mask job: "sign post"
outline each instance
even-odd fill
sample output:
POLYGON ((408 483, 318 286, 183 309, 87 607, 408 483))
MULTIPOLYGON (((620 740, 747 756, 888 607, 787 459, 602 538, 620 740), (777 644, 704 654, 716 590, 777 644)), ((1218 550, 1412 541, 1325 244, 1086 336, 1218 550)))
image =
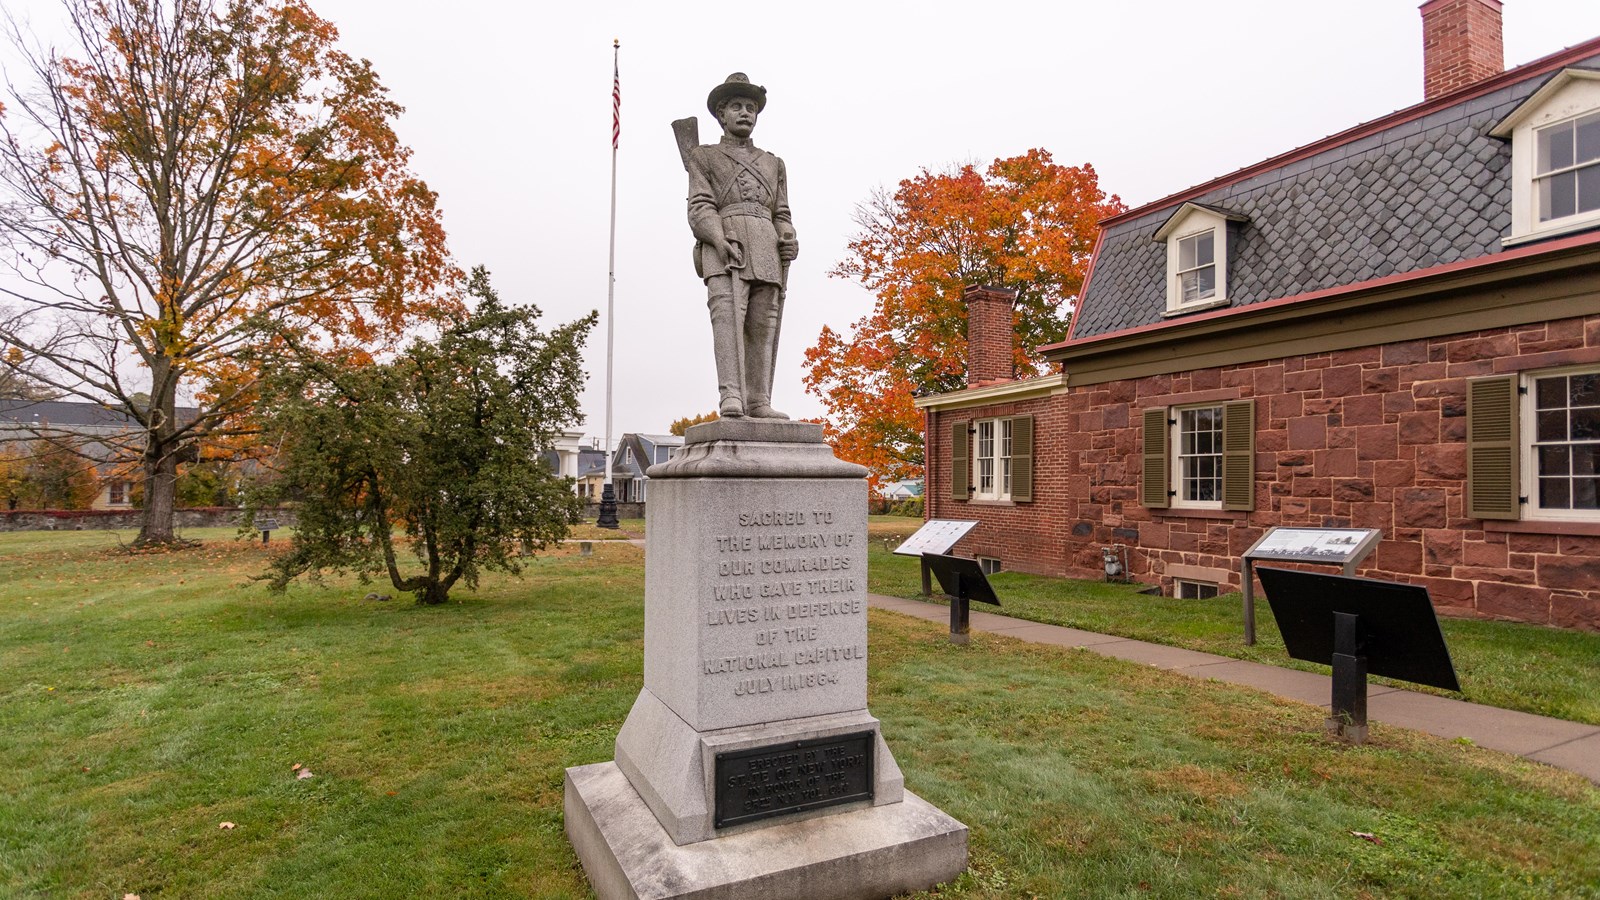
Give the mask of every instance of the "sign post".
POLYGON ((943 591, 950 598, 950 642, 957 644, 969 643, 969 602, 975 600, 999 606, 999 602, 980 565, 975 559, 928 553, 923 556, 925 572, 931 570, 938 580, 943 591))
POLYGON ((1246 646, 1253 646, 1256 642, 1254 587, 1254 561, 1269 560, 1339 565, 1343 575, 1353 576, 1356 568, 1376 547, 1382 536, 1381 529, 1339 528, 1273 527, 1242 555, 1241 578, 1246 646))

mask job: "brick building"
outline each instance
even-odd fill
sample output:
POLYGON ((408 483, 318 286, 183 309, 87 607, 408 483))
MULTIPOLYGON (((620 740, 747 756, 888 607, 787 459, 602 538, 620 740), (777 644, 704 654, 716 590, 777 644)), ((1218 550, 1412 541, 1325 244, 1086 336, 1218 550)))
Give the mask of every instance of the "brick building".
POLYGON ((1502 73, 1497 0, 1435 0, 1424 5, 1425 101, 1105 221, 1068 339, 1039 351, 1059 372, 1019 382, 1008 378, 1010 295, 991 288, 969 288, 969 384, 961 390, 918 400, 927 417, 927 516, 981 522, 957 549, 1009 569, 1098 578, 1104 548, 1123 544, 1135 577, 1189 597, 1238 588, 1240 553, 1274 525, 1381 527, 1385 537, 1360 574, 1426 585, 1441 611, 1600 630, 1600 38, 1502 73))

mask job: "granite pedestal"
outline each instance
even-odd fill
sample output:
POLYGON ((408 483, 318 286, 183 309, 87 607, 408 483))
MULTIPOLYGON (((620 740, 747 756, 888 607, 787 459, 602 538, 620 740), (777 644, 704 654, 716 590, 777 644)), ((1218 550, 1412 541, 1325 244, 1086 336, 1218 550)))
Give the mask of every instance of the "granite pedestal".
POLYGON ((866 470, 835 458, 816 424, 726 419, 690 428, 681 455, 648 471, 644 686, 616 740, 616 761, 567 770, 566 830, 600 897, 878 897, 931 886, 959 874, 966 864, 966 827, 904 790, 898 767, 866 705, 866 470))

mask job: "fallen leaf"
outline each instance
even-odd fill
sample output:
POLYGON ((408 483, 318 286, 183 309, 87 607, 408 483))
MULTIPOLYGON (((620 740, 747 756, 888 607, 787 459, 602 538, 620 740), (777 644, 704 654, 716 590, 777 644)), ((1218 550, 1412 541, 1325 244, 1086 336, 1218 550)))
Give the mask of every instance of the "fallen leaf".
POLYGON ((302 768, 296 775, 296 779, 299 780, 309 779, 314 777, 312 771, 307 768, 302 768))
POLYGON ((296 771, 300 770, 303 766, 299 763, 296 763, 292 766, 291 771, 296 771))
POLYGON ((132 893, 125 893, 122 900, 140 900, 140 896, 136 894, 132 893))
POLYGON ((1374 834, 1365 832, 1351 831, 1350 835, 1360 838, 1376 845, 1382 845, 1383 841, 1374 834))
POLYGON ((237 826, 232 822, 224 821, 219 824, 219 829, 224 830, 233 830, 237 826))

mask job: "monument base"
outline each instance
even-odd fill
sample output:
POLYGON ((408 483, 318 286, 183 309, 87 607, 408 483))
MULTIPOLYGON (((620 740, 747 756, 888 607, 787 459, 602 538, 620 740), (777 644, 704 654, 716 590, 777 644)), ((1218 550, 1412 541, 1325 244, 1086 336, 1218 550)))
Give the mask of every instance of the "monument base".
MULTIPOLYGON (((904 792, 902 773, 881 736, 878 721, 865 710, 781 721, 709 732, 695 732, 647 688, 642 691, 617 737, 615 761, 676 843, 686 844, 770 825, 769 819, 724 828, 714 822, 715 783, 714 761, 718 753, 765 746, 778 747, 797 740, 812 740, 863 732, 871 733, 871 796, 856 806, 899 803, 904 792)), ((823 803, 808 811, 784 815, 784 820, 840 813, 840 807, 823 803)))
POLYGON ((967 864, 967 827, 907 790, 901 802, 772 826, 681 846, 677 845, 613 761, 566 769, 564 807, 566 832, 599 899, 654 900, 658 898, 762 898, 806 900, 861 900, 923 890, 958 876, 967 864))

